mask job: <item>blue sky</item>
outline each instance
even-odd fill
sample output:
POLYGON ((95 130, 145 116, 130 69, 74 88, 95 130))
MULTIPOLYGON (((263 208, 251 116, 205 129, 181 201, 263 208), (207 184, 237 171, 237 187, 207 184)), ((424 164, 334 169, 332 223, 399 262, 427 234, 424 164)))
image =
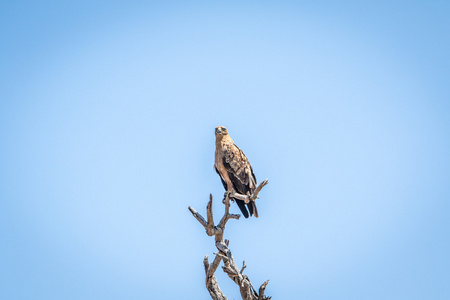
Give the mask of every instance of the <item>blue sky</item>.
MULTIPOLYGON (((237 262, 246 261, 248 275, 256 286, 270 278, 266 293, 276 299, 448 299, 450 295, 449 185, 450 165, 450 54, 450 5, 445 1, 341 1, 194 1, 188 2, 104 1, 20 1, 0 2, 0 237, 0 299, 210 299, 204 285, 203 257, 216 251, 213 241, 186 209, 191 205, 204 215, 209 193, 214 194, 216 220, 222 211, 223 187, 213 168, 215 126, 226 125, 236 144, 248 155, 258 180, 269 179, 258 200, 259 218, 229 221, 225 235, 237 262)), ((239 297, 237 287, 218 269, 219 284, 230 299, 239 297)))

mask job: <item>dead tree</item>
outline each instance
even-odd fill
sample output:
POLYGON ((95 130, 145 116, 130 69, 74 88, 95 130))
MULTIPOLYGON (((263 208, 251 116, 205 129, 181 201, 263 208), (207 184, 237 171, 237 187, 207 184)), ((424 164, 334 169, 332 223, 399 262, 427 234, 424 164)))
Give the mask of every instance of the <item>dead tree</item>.
POLYGON ((210 265, 207 254, 203 260, 206 276, 206 287, 212 299, 217 300, 228 300, 221 290, 214 274, 222 260, 223 262, 222 269, 229 277, 233 281, 239 286, 241 296, 243 300, 258 300, 271 299, 271 297, 265 296, 264 292, 268 284, 269 280, 265 281, 260 287, 257 292, 252 285, 248 276, 243 273, 246 266, 244 261, 241 269, 239 269, 234 260, 229 247, 229 240, 223 239, 225 226, 229 219, 240 219, 240 214, 229 214, 230 198, 234 198, 244 200, 247 204, 250 201, 255 201, 259 192, 268 182, 267 179, 260 183, 260 184, 252 195, 231 194, 225 193, 224 203, 225 207, 225 213, 218 225, 214 226, 212 207, 212 195, 210 195, 210 199, 207 205, 207 221, 194 209, 190 205, 188 208, 192 214, 200 223, 205 228, 207 236, 214 236, 216 249, 217 247, 219 253, 214 253, 215 257, 210 265))

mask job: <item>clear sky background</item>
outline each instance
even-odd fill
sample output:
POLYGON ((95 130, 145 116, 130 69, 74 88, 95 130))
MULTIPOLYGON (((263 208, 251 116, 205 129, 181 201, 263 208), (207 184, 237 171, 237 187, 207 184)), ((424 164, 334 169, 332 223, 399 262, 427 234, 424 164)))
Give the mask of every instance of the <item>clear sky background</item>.
MULTIPOLYGON (((0 1, 0 299, 210 299, 204 285, 203 257, 216 251, 213 242, 186 208, 191 205, 204 215, 209 193, 214 194, 216 220, 223 211, 221 181, 213 170, 214 128, 223 124, 251 162, 258 181, 270 178, 258 201, 260 217, 229 221, 226 232, 236 263, 247 262, 246 273, 256 287, 270 278, 266 293, 276 299, 343 300, 378 299, 450 299, 450 33, 450 3, 446 1, 18 1, 0 1)), ((217 273, 221 287, 230 299, 239 297, 238 288, 219 269, 217 273)), ((232 213, 240 212, 234 203, 232 213)))

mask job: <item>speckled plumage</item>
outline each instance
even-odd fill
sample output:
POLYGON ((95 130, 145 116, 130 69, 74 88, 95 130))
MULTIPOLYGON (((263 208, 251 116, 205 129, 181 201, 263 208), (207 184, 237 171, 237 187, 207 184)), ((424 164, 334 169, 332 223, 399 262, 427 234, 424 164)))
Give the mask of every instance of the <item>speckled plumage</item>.
MULTIPOLYGON (((251 166, 243 151, 236 146, 228 133, 226 128, 222 126, 218 126, 215 133, 216 137, 215 163, 214 166, 216 171, 219 175, 226 191, 235 191, 246 196, 254 193, 256 186, 256 179, 251 166)), ((236 199, 236 202, 244 216, 247 218, 249 214, 245 206, 244 201, 236 199)), ((247 205, 251 217, 253 214, 258 218, 258 214, 255 203, 253 201, 247 205)))

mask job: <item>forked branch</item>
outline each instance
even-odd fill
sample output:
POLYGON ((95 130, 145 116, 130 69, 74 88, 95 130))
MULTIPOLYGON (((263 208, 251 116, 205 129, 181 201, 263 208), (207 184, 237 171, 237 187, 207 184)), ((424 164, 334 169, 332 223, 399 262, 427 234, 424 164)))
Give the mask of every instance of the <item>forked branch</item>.
MULTIPOLYGON (((208 255, 205 256, 204 263, 206 278, 206 287, 213 300, 225 300, 227 299, 219 287, 216 276, 214 274, 221 261, 224 261, 223 271, 239 286, 241 295, 243 300, 263 300, 272 298, 264 295, 265 288, 267 287, 268 281, 264 282, 260 287, 258 293, 252 286, 249 278, 243 272, 246 266, 244 261, 242 269, 238 268, 228 247, 229 241, 223 239, 226 222, 230 219, 239 219, 241 215, 229 213, 230 201, 230 195, 227 194, 224 199, 225 209, 224 215, 221 219, 217 226, 214 226, 212 207, 212 195, 210 195, 210 199, 207 206, 207 221, 191 206, 187 207, 193 215, 205 229, 208 236, 214 236, 215 240, 215 245, 219 252, 215 254, 213 262, 209 265, 208 255)), ((247 196, 254 201, 262 187, 267 184, 267 179, 258 186, 253 195, 247 196), (255 197, 254 199, 250 197, 255 197)))
POLYGON ((245 195, 237 193, 236 192, 230 195, 233 198, 237 199, 242 200, 247 204, 251 201, 254 201, 259 198, 257 197, 259 193, 264 186, 268 184, 268 179, 266 179, 260 183, 252 195, 245 195))

